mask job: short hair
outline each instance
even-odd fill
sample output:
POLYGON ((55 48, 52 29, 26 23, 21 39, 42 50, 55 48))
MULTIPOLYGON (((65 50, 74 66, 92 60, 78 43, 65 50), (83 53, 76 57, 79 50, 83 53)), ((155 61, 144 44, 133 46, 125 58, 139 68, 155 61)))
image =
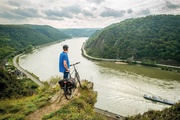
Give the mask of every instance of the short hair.
POLYGON ((63 50, 68 50, 68 45, 63 45, 63 50))

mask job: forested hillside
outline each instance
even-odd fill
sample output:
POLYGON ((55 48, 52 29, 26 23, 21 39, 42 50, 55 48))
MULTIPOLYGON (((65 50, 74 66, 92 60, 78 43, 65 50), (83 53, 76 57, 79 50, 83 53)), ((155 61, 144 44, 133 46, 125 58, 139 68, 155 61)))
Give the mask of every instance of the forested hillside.
POLYGON ((54 28, 49 26, 31 25, 0 25, 0 63, 2 59, 13 52, 22 50, 25 48, 29 45, 35 46, 51 42, 64 39, 67 38, 69 38, 69 36, 54 28))
MULTIPOLYGON (((70 38, 69 36, 59 31, 59 30, 49 26, 29 25, 0 25, 0 64, 2 61, 1 67, 3 67, 4 62, 2 62, 3 59, 8 56, 13 56, 18 53, 24 52, 28 47, 32 48, 32 46, 35 46, 52 42, 59 40, 64 40, 62 39, 70 38)), ((10 98, 15 97, 15 98, 25 96, 30 94, 31 88, 37 87, 38 86, 34 83, 30 83, 25 79, 27 78, 22 78, 21 80, 17 80, 17 76, 15 76, 15 72, 18 72, 15 70, 11 71, 10 69, 7 73, 7 71, 0 68, 0 99, 10 98)))
POLYGON ((18 81, 17 76, 13 75, 12 74, 7 72, 0 68, 0 99, 13 98, 17 98, 19 97, 26 96, 30 95, 33 90, 34 93, 33 89, 37 88, 39 86, 34 83, 34 82, 24 78, 25 79, 19 79, 18 81))
POLYGON ((69 28, 65 29, 61 29, 59 30, 66 34, 72 37, 89 37, 97 30, 99 30, 99 28, 69 28))
POLYGON ((119 23, 113 24, 99 31, 98 31, 90 37, 86 44, 85 49, 89 55, 96 57, 106 58, 119 59, 125 59, 132 57, 136 60, 147 60, 156 61, 156 63, 168 64, 175 65, 180 65, 180 15, 157 15, 153 16, 149 16, 141 18, 128 19, 123 21, 119 23))

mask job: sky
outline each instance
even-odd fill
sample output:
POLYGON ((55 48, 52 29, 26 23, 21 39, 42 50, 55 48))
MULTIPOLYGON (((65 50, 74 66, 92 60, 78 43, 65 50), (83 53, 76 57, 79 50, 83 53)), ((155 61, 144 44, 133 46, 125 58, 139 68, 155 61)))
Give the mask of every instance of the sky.
POLYGON ((180 0, 0 0, 0 24, 27 24, 48 25, 57 28, 103 28, 114 23, 116 23, 129 18, 144 17, 142 16, 161 14, 176 14, 174 15, 180 14, 180 0))

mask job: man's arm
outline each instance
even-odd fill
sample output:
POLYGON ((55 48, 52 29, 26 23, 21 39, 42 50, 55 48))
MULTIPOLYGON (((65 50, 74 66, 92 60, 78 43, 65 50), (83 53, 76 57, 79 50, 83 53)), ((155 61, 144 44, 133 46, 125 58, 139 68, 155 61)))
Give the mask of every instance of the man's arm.
POLYGON ((66 71, 70 71, 69 70, 66 60, 64 60, 63 62, 64 68, 65 66, 66 71))

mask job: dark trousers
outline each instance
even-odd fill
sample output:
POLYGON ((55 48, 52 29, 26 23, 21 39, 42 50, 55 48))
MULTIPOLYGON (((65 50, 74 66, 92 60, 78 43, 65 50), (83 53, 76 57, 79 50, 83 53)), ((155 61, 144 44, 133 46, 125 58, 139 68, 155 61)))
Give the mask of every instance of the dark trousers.
POLYGON ((70 72, 65 71, 64 74, 63 78, 66 79, 68 79, 69 73, 70 72))

